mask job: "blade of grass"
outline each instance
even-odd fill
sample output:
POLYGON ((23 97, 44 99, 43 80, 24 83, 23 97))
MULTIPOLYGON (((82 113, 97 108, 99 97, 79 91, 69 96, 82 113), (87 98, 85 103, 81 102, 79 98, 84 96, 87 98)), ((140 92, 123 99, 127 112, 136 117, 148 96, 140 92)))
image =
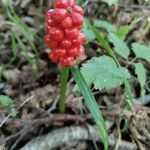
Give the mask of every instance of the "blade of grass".
POLYGON ((18 18, 13 18, 15 17, 9 14, 10 19, 16 24, 17 28, 18 30, 19 28, 19 30, 25 38, 29 43, 34 51, 37 57, 39 58, 39 55, 37 50, 34 44, 33 45, 33 40, 31 39, 32 35, 31 37, 31 32, 30 31, 26 31, 22 25, 19 23, 21 22, 16 19, 18 18))
POLYGON ((37 48, 36 50, 36 47, 33 42, 34 37, 33 34, 28 27, 24 22, 16 13, 13 7, 12 2, 11 0, 8 0, 8 3, 5 4, 5 6, 9 19, 15 23, 17 30, 21 31, 20 32, 29 43, 33 50, 35 54, 36 58, 36 65, 38 70, 40 67, 39 57, 40 58, 37 48))
POLYGON ((17 54, 17 50, 15 38, 14 34, 12 34, 11 39, 11 43, 12 51, 13 55, 10 60, 6 65, 3 65, 2 69, 0 71, 0 77, 6 69, 10 67, 12 63, 16 60, 17 54))
POLYGON ((97 125, 104 144, 104 149, 107 150, 108 150, 108 141, 109 143, 108 133, 105 122, 103 118, 102 114, 99 108, 98 104, 97 104, 95 99, 85 80, 79 70, 77 66, 72 68, 71 67, 71 71, 76 82, 82 94, 85 99, 86 104, 92 115, 97 125))
POLYGON ((20 47, 23 51, 25 55, 25 57, 29 65, 30 64, 32 67, 32 59, 28 56, 28 52, 25 46, 17 34, 14 34, 17 41, 20 47))

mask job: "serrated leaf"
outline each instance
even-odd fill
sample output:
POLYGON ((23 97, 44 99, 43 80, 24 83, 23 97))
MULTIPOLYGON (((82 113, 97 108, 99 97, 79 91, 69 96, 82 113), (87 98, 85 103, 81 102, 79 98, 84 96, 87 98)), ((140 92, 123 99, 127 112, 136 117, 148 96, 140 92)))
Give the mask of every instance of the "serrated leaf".
MULTIPOLYGON (((96 38, 98 41, 108 53, 115 61, 120 69, 121 69, 121 67, 115 55, 114 54, 113 50, 111 48, 108 43, 105 39, 102 33, 99 32, 94 26, 90 25, 91 28, 96 37, 96 38)), ((130 86, 125 76, 124 76, 125 92, 126 92, 127 102, 127 106, 128 110, 132 111, 133 110, 132 99, 132 95, 130 86)))
POLYGON ((109 32, 117 33, 115 32, 117 32, 117 28, 115 26, 108 22, 103 20, 95 20, 94 22, 94 26, 105 29, 109 32))
POLYGON ((137 43, 133 43, 132 45, 132 49, 137 57, 142 58, 148 61, 149 63, 150 61, 150 47, 148 47, 148 46, 137 43))
POLYGON ((109 33, 109 34, 108 38, 110 42, 114 45, 114 49, 124 58, 127 59, 130 52, 125 42, 121 39, 115 34, 113 33, 109 33))
POLYGON ((102 1, 107 3, 108 5, 117 4, 117 2, 120 0, 102 0, 102 1))
POLYGON ((119 28, 117 32, 117 36, 123 40, 124 40, 129 31, 129 27, 130 26, 127 25, 123 26, 119 27, 119 28))
POLYGON ((144 96, 145 94, 145 88, 144 87, 146 83, 146 71, 142 63, 136 63, 134 64, 135 66, 135 72, 137 75, 137 77, 139 81, 141 89, 141 96, 144 96))
POLYGON ((115 61, 110 57, 104 55, 104 56, 99 57, 95 57, 90 60, 85 64, 82 65, 81 71, 84 77, 88 84, 89 85, 94 84, 95 89, 100 89, 98 90, 105 89, 109 89, 114 88, 119 85, 123 83, 124 82, 124 78, 130 78, 130 74, 129 73, 126 69, 122 67, 118 68, 118 67, 115 61))
POLYGON ((12 105, 12 98, 11 100, 8 96, 4 95, 0 95, 0 104, 2 104, 2 105, 7 107, 12 105))
POLYGON ((83 30, 82 29, 83 32, 86 37, 86 39, 87 43, 91 41, 95 38, 95 36, 91 29, 89 25, 89 22, 86 18, 84 19, 83 30))

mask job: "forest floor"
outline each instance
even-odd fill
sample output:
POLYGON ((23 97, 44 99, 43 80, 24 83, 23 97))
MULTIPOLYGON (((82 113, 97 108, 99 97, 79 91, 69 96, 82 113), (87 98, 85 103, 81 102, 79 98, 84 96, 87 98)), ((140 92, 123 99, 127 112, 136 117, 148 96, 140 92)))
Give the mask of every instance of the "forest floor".
MULTIPOLYGON (((12 99, 13 103, 10 108, 0 105, 0 149, 16 150, 22 147, 31 140, 30 146, 35 144, 36 142, 47 145, 46 141, 55 149, 68 150, 72 149, 79 150, 88 150, 103 149, 103 145, 99 141, 94 122, 89 112, 84 103, 84 100, 82 96, 73 91, 74 81, 70 73, 68 84, 67 93, 66 110, 65 114, 59 114, 57 107, 60 90, 60 72, 59 67, 48 60, 47 53, 48 50, 43 41, 44 33, 44 16, 46 11, 52 7, 51 3, 45 0, 42 1, 30 0, 23 1, 19 0, 13 0, 12 6, 14 7, 15 12, 19 18, 14 15, 12 19, 8 14, 8 11, 5 6, 6 1, 2 0, 0 3, 0 86, 0 95, 7 95, 12 99), (44 136, 46 139, 38 139, 31 141, 32 140, 40 136, 44 136), (41 65, 37 66, 37 61, 41 65)), ((142 99, 140 96, 140 87, 138 83, 131 80, 130 84, 133 92, 135 105, 135 112, 131 113, 125 111, 124 103, 125 97, 123 93, 123 86, 112 89, 108 91, 104 90, 100 91, 94 89, 93 92, 97 101, 100 106, 107 125, 110 137, 110 149, 122 149, 126 150, 141 149, 150 149, 150 93, 146 90, 146 95, 142 99), (125 120, 129 123, 129 130, 123 131, 125 120)), ((129 31, 125 40, 129 46, 133 42, 139 42, 150 46, 150 2, 145 0, 121 0, 118 5, 109 6, 99 0, 92 1, 88 0, 81 3, 85 10, 85 16, 88 18, 104 20, 109 22, 117 27, 119 26, 133 24, 134 27, 129 31)), ((95 40, 86 45, 87 60, 91 57, 105 54, 103 53, 101 45, 95 40)), ((149 62, 144 64, 147 69, 147 83, 150 84, 150 66, 149 62)), ((39 150, 38 146, 32 149, 39 150)), ((48 148, 45 145, 45 150, 48 148)))

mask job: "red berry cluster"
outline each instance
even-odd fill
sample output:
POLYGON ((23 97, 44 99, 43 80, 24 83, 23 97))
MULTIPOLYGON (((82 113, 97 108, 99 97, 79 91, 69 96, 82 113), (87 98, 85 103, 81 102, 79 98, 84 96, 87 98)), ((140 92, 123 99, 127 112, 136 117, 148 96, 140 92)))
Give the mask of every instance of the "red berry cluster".
POLYGON ((82 32, 81 31, 83 24, 83 16, 84 12, 82 8, 79 6, 75 5, 75 4, 74 0, 55 0, 55 9, 51 9, 47 12, 46 17, 46 30, 47 34, 44 38, 44 40, 47 45, 51 50, 51 51, 48 55, 50 60, 55 63, 57 63, 65 67, 69 67, 77 63, 78 63, 85 58, 85 51, 82 45, 85 43, 86 39, 82 32))

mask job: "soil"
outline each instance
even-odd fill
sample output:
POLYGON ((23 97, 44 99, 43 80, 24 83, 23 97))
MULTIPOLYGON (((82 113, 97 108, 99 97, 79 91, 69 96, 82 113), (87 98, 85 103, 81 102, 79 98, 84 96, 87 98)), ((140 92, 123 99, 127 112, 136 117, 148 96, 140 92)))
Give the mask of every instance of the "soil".
MULTIPOLYGON (((40 0, 41 1, 31 0, 22 1, 20 0, 13 0, 12 3, 16 13, 26 24, 30 32, 29 33, 30 40, 35 45, 38 55, 36 55, 35 50, 32 45, 25 37, 16 24, 10 20, 7 10, 4 6, 4 3, 10 3, 3 0, 0 3, 0 69, 5 66, 2 75, 0 72, 0 95, 8 95, 12 100, 14 104, 10 107, 6 107, 0 104, 0 149, 16 150, 21 148, 33 139, 40 136, 44 136, 53 131, 67 127, 77 126, 86 127, 89 125, 94 125, 94 122, 89 112, 84 103, 84 100, 82 96, 74 91, 74 80, 70 73, 69 77, 67 94, 66 109, 65 114, 60 114, 57 107, 60 90, 60 68, 48 60, 47 53, 49 51, 43 41, 44 31, 44 15, 48 9, 52 8, 52 1, 40 0), (22 48, 16 39, 17 55, 11 64, 10 61, 14 56, 12 44, 12 38, 14 33, 20 38, 25 48, 22 48)), ((147 90, 144 106, 141 104, 135 104, 135 111, 131 113, 125 110, 125 104, 124 87, 122 86, 108 91, 104 90, 101 91, 93 90, 93 93, 99 105, 101 106, 102 112, 105 118, 109 123, 109 130, 110 138, 118 139, 121 133, 121 142, 129 142, 129 146, 128 149, 137 149, 146 150, 150 149, 150 94, 147 90), (129 128, 124 131, 123 129, 127 122, 129 128)), ((132 42, 139 42, 150 46, 150 4, 149 0, 125 0, 127 1, 120 0, 119 4, 110 6, 99 0, 85 0, 82 4, 85 10, 85 16, 91 19, 99 19, 108 21, 115 25, 115 26, 128 25, 134 22, 133 27, 129 32, 125 40, 130 47, 132 42)), ((58 149, 65 150, 65 149, 86 150, 103 149, 102 143, 91 139, 82 140, 82 139, 75 141, 69 141, 65 144, 58 147, 58 149)), ((87 55, 85 62, 92 57, 102 55, 105 53, 100 44, 95 40, 94 40, 85 46, 87 55)), ((140 95, 140 88, 139 83, 132 81, 130 83, 136 103, 140 95)), ((150 64, 142 60, 147 70, 147 86, 150 80, 150 64)), ((114 149, 117 144, 117 139, 115 143, 110 149, 114 149)), ((123 146, 118 149, 125 149, 123 146)), ((134 58, 131 54, 130 59, 134 58)))

